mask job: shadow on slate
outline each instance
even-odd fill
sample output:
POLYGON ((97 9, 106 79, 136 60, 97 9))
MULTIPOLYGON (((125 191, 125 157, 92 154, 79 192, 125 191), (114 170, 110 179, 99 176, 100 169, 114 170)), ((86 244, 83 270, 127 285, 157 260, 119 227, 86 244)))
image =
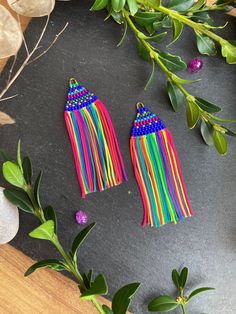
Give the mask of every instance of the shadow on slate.
MULTIPOLYGON (((81 249, 79 257, 79 265, 82 270, 94 269, 105 273, 109 286, 109 298, 122 285, 138 280, 143 283, 131 308, 134 313, 147 313, 146 306, 150 298, 161 293, 173 293, 170 275, 172 268, 189 266, 192 285, 190 289, 205 285, 215 287, 216 291, 201 296, 189 305, 188 312, 194 314, 205 312, 210 314, 235 313, 236 283, 235 277, 236 261, 236 192, 236 165, 235 157, 236 141, 229 138, 229 154, 222 159, 213 149, 203 144, 198 131, 187 129, 184 111, 176 115, 171 109, 166 96, 164 75, 158 70, 154 84, 146 93, 143 88, 149 75, 150 65, 139 59, 134 48, 135 40, 130 32, 123 48, 117 49, 116 45, 120 38, 120 27, 111 21, 103 23, 104 13, 91 13, 89 9, 91 1, 74 1, 66 3, 58 3, 44 41, 45 47, 68 20, 70 24, 67 30, 52 49, 42 58, 28 67, 11 90, 10 94, 20 93, 18 98, 1 104, 1 109, 15 117, 17 124, 3 127, 0 134, 1 146, 13 153, 20 137, 22 141, 22 150, 31 156, 36 174, 40 169, 44 170, 41 195, 44 205, 52 204, 58 212, 60 235, 63 243, 68 249, 72 240, 81 228, 74 221, 74 212, 80 208, 89 212, 89 222, 96 221, 97 226, 81 249), (148 105, 151 110, 159 114, 172 133, 176 143, 185 179, 195 216, 175 225, 167 225, 160 229, 140 228, 143 213, 142 204, 132 169, 129 152, 129 135, 132 121, 135 115, 135 106, 136 101, 142 101, 148 105), (106 105, 113 120, 125 162, 129 181, 102 193, 95 193, 82 200, 75 170, 72 152, 63 117, 63 111, 68 85, 67 81, 72 75, 87 88, 95 93, 106 105)), ((205 67, 194 78, 201 77, 202 81, 190 87, 193 93, 222 105, 225 116, 236 118, 235 105, 235 92, 236 74, 233 66, 227 65, 221 57, 209 58, 203 57, 205 67)), ((22 213, 19 233, 11 243, 16 247, 34 259, 51 258, 56 255, 54 250, 45 242, 32 239, 26 235, 37 225, 35 218, 22 213)), ((171 51, 181 55, 187 62, 197 55, 193 33, 186 28, 181 40, 171 47, 171 51)), ((42 19, 36 19, 31 24, 26 36, 31 45, 42 26, 42 19)), ((236 38, 234 25, 235 20, 231 19, 227 30, 222 31, 226 37, 236 38)), ((217 15, 217 24, 224 24, 225 17, 217 15)))

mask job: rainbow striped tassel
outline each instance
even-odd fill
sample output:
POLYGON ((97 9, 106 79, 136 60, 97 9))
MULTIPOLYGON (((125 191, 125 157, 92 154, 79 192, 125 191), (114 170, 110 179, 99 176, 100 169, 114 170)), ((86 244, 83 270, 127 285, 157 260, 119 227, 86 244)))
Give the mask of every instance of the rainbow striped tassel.
POLYGON ((64 115, 72 147, 79 184, 80 184, 82 197, 84 198, 86 194, 97 191, 101 191, 121 183, 123 179, 127 180, 123 162, 112 122, 108 112, 102 102, 93 94, 83 87, 79 85, 75 79, 70 79, 67 103, 65 107, 64 115))
POLYGON ((165 126, 159 117, 148 110, 142 103, 137 103, 137 116, 133 124, 130 141, 130 147, 131 157, 137 182, 139 187, 143 203, 144 213, 142 226, 149 225, 159 227, 169 222, 177 223, 176 222, 192 215, 192 210, 184 183, 179 161, 173 140, 170 132, 165 126))

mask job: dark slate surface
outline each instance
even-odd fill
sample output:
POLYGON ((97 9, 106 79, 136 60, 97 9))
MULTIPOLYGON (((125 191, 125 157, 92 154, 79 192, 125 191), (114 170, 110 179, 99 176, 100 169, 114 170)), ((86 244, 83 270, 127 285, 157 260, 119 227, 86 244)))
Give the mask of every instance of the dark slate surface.
MULTIPOLYGON (((57 209, 60 234, 63 244, 68 247, 80 228, 74 221, 74 214, 77 209, 88 210, 90 222, 97 221, 97 226, 81 250, 79 259, 80 269, 87 270, 91 268, 105 273, 109 284, 109 298, 117 288, 129 282, 138 281, 142 282, 142 286, 133 303, 132 310, 136 313, 147 313, 146 304, 154 295, 174 292, 170 277, 171 270, 176 267, 188 266, 191 271, 189 288, 200 286, 212 286, 216 288, 216 292, 204 294, 188 305, 188 313, 195 314, 204 312, 209 314, 236 313, 236 285, 235 280, 236 258, 236 194, 235 139, 229 139, 229 154, 223 158, 217 155, 214 150, 204 145, 197 130, 189 131, 186 126, 185 113, 174 114, 170 107, 166 96, 165 81, 161 71, 157 71, 154 86, 147 92, 142 91, 150 70, 150 65, 142 61, 137 57, 134 47, 135 42, 131 33, 126 44, 122 49, 115 48, 120 36, 120 27, 111 21, 103 23, 104 13, 89 13, 90 1, 75 1, 68 3, 58 3, 44 41, 45 46, 64 24, 69 21, 70 25, 62 37, 47 55, 27 68, 12 89, 10 93, 20 93, 18 98, 1 104, 1 108, 16 118, 17 124, 1 128, 0 138, 2 147, 14 152, 19 138, 21 138, 23 150, 31 156, 36 172, 43 168, 44 176, 41 195, 44 204, 50 203, 57 209), (150 109, 160 114, 162 118, 174 135, 191 201, 195 212, 195 217, 177 225, 168 225, 160 229, 141 228, 142 206, 138 189, 133 174, 129 152, 129 133, 137 101, 145 101, 150 109), (85 86, 96 93, 107 106, 113 119, 126 165, 129 182, 105 192, 89 195, 85 200, 81 199, 75 171, 72 153, 63 118, 63 110, 67 88, 67 81, 70 76, 74 76, 85 86)), ((222 57, 204 58, 204 69, 196 77, 201 77, 202 81, 188 88, 195 94, 216 102, 223 106, 225 116, 236 118, 235 107, 235 66, 226 65, 222 57)), ((12 243, 17 248, 36 259, 55 256, 55 251, 45 242, 31 239, 26 234, 37 225, 35 218, 22 213, 19 233, 12 243)), ((186 29, 181 40, 170 49, 180 54, 187 61, 198 55, 195 45, 194 34, 186 29)), ((27 33, 27 38, 31 43, 42 27, 42 20, 35 20, 27 33)), ((223 31, 226 37, 236 37, 234 25, 235 20, 231 19, 228 29, 223 31)), ((223 24, 225 18, 217 17, 217 22, 223 24)))

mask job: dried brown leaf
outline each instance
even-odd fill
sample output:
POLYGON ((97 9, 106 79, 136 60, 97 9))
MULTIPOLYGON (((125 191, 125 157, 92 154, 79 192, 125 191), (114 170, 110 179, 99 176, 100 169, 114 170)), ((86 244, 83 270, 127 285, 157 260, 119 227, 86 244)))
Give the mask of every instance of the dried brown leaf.
POLYGON ((12 55, 16 55, 22 43, 23 38, 22 33, 22 32, 18 23, 16 20, 10 13, 6 8, 1 5, 0 6, 0 59, 12 56, 12 55))
POLYGON ((12 124, 16 123, 14 122, 16 121, 7 114, 1 111, 0 112, 0 125, 12 124))
POLYGON ((11 8, 12 9, 17 13, 20 15, 30 17, 38 17, 45 16, 50 14, 54 8, 55 4, 55 0, 8 0, 8 3, 11 8))

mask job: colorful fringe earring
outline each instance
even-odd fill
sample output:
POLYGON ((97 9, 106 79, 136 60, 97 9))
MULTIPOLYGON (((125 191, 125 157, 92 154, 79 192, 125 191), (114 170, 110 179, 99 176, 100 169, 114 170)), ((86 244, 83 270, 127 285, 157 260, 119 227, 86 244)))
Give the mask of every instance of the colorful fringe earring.
POLYGON ((73 151, 78 179, 81 189, 82 198, 89 193, 97 191, 101 191, 121 183, 123 179, 127 180, 125 169, 112 122, 108 112, 104 105, 96 96, 80 85, 73 77, 69 82, 70 88, 68 92, 68 97, 64 112, 64 115, 73 151))
POLYGON ((159 227, 169 222, 177 223, 176 222, 192 215, 192 210, 184 183, 179 161, 173 140, 170 132, 165 126, 159 117, 147 109, 142 103, 137 103, 137 116, 133 124, 130 141, 130 146, 131 158, 133 163, 134 171, 140 191, 143 203, 144 213, 142 226, 149 225, 159 227))

